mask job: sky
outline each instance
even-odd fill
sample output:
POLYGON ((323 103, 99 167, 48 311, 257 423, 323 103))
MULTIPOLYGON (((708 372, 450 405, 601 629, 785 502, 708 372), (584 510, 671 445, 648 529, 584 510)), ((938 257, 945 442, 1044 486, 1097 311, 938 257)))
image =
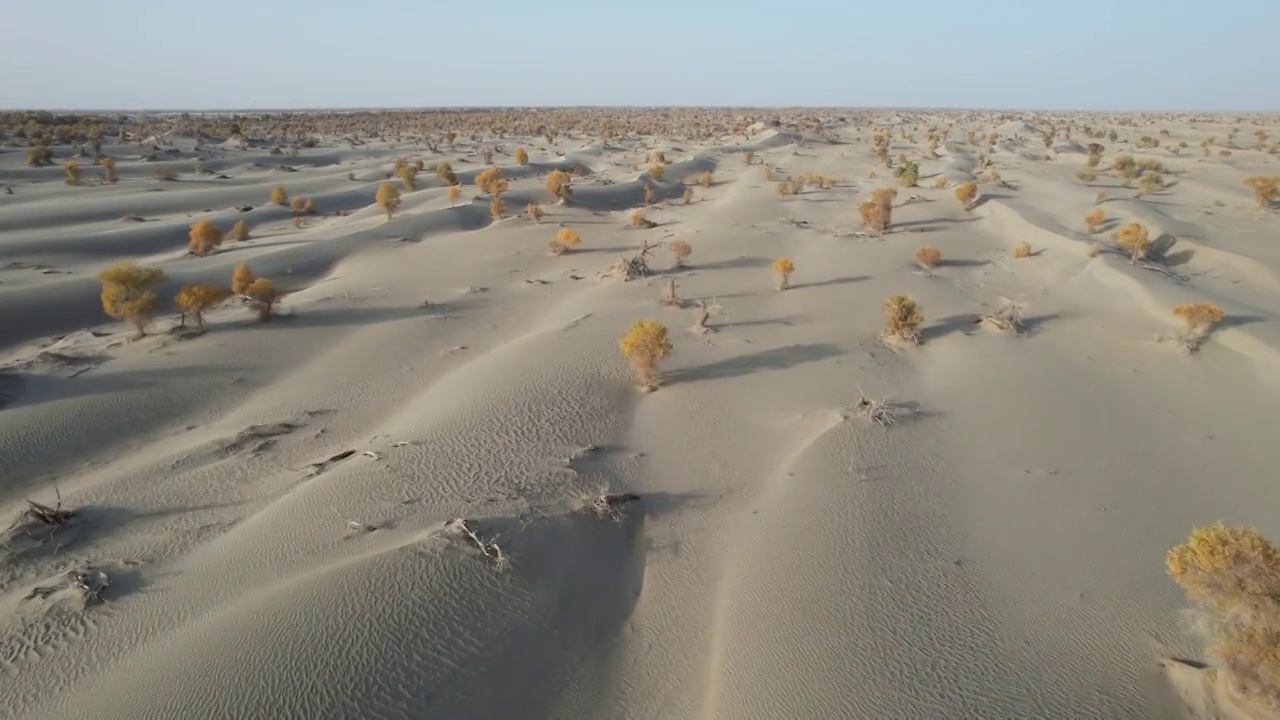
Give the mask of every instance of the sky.
POLYGON ((289 0, 1 0, 0 109, 278 109, 297 108, 588 105, 926 107, 1109 110, 1280 111, 1280 0, 1071 0, 788 0, 770 3, 718 0, 484 0, 478 2, 289 0))

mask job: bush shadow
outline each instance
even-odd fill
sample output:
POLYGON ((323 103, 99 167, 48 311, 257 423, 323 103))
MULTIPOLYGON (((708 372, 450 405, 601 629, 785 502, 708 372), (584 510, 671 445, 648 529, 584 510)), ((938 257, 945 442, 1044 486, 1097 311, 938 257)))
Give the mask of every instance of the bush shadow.
POLYGON ((839 356, 844 352, 839 346, 826 343, 792 345, 735 357, 697 367, 678 369, 665 373, 666 379, 672 382, 688 382, 702 380, 734 378, 765 371, 782 370, 808 363, 817 362, 839 356))

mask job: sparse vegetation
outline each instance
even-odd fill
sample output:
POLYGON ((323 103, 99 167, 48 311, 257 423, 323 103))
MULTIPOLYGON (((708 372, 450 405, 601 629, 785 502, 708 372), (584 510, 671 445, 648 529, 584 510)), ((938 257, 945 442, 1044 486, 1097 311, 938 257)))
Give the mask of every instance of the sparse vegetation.
POLYGON ((375 196, 375 204, 386 213, 388 221, 392 218, 395 212, 399 207, 401 203, 401 197, 397 188, 392 183, 384 183, 379 186, 375 196))
POLYGON ((1151 242, 1146 228, 1139 223, 1128 223, 1119 229, 1114 236, 1118 246, 1131 256, 1131 264, 1135 265, 1146 257, 1151 247, 1151 242))
POLYGON ((224 231, 205 218, 193 223, 189 229, 189 238, 188 249, 190 253, 199 256, 207 255, 222 244, 224 237, 224 231))
POLYGON ((109 317, 126 320, 134 325, 137 331, 137 338, 144 337, 146 326, 156 306, 157 298, 154 289, 169 279, 161 269, 143 267, 133 262, 124 262, 109 267, 100 272, 97 277, 102 284, 101 299, 103 310, 109 317))
POLYGON ((885 319, 885 329, 880 336, 885 339, 896 339, 915 344, 919 343, 919 329, 924 321, 924 317, 916 302, 908 296, 900 294, 892 296, 886 300, 882 308, 885 319))
POLYGON ((619 347, 623 355, 627 358, 640 381, 642 389, 647 392, 657 388, 659 363, 671 352, 672 347, 669 341, 667 328, 657 319, 635 321, 619 342, 619 347))
POLYGON ((209 308, 231 296, 231 292, 227 287, 211 284, 194 284, 182 286, 175 297, 175 302, 181 313, 181 322, 184 326, 189 315, 199 329, 204 330, 204 314, 209 308))
POLYGON ((405 164, 398 167, 396 171, 396 175, 403 183, 407 192, 412 192, 416 190, 416 181, 417 171, 416 166, 405 164))
POLYGON ((1170 549, 1166 557, 1166 571, 1199 608, 1208 622, 1201 624, 1210 641, 1210 652, 1218 662, 1218 671, 1234 691, 1268 708, 1280 706, 1280 607, 1280 551, 1256 530, 1228 526, 1220 522, 1193 530, 1185 543, 1170 549))
POLYGON ((664 166, 659 163, 652 163, 648 169, 648 173, 651 178, 656 181, 661 181, 664 173, 664 166))
POLYGON ((502 177, 501 169, 496 167, 491 167, 478 173, 475 178, 475 185, 480 188, 482 194, 491 194, 495 195, 499 194, 507 189, 508 185, 507 181, 502 177))
POLYGON ((574 231, 568 228, 561 228, 557 231, 557 235, 548 244, 549 251, 554 255, 561 255, 578 246, 581 242, 580 236, 574 231))
POLYGON ((935 247, 925 246, 917 249, 914 256, 916 265, 927 272, 930 272, 938 267, 941 261, 941 253, 939 249, 935 247))
POLYGON ((1183 320, 1185 325, 1183 334, 1179 339, 1181 346, 1189 353, 1194 353, 1208 336, 1211 329, 1224 318, 1224 311, 1218 306, 1211 303, 1189 303, 1177 305, 1174 310, 1174 315, 1183 320))
POLYGON ((791 275, 795 270, 795 265, 789 258, 783 257, 779 257, 773 261, 771 268, 777 276, 777 290, 782 291, 787 289, 789 285, 789 279, 791 275))
POLYGON ((1100 208, 1092 211, 1085 216, 1084 221, 1089 234, 1094 234, 1105 219, 1105 212, 1100 208))

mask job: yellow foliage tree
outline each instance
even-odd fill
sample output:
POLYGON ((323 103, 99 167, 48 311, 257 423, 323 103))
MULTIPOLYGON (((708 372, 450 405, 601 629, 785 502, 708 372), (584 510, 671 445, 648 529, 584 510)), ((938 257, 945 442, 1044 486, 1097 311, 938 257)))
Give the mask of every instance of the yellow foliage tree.
POLYGON ((962 205, 967 212, 972 209, 977 196, 977 183, 973 181, 966 181, 958 185, 954 190, 956 198, 962 205))
POLYGON ((284 297, 285 292, 273 284, 268 278, 257 278, 245 288, 243 295, 249 298, 251 302, 251 307, 257 314, 260 321, 266 322, 272 319, 275 305, 284 297))
POLYGON ((109 267, 100 272, 98 278, 102 284, 101 300, 104 311, 110 317, 127 320, 135 325, 139 339, 144 336, 147 322, 155 308, 157 297, 153 289, 167 280, 165 273, 157 268, 144 268, 133 262, 123 262, 109 267))
POLYGON ((1139 223, 1128 223, 1119 229, 1115 235, 1116 242, 1120 247, 1130 254, 1132 264, 1136 264, 1141 260, 1145 258, 1152 244, 1149 238, 1147 229, 1139 223))
POLYGON ((397 188, 392 183, 383 183, 379 187, 376 193, 375 200, 376 205, 386 213, 388 220, 392 218, 394 213, 399 207, 401 203, 401 197, 397 188))
POLYGON ((230 296, 230 290, 222 286, 210 284, 196 284, 183 286, 174 298, 181 312, 181 322, 185 326, 187 315, 191 316, 198 328, 204 330, 204 312, 214 305, 230 296))
POLYGON ((568 172, 561 170, 554 170, 547 176, 545 185, 547 190, 557 199, 564 200, 570 197, 572 193, 571 184, 572 177, 568 172))
POLYGON ((222 230, 207 219, 201 219, 193 223, 189 229, 189 250, 193 255, 204 256, 211 252, 222 244, 224 235, 222 230))
POLYGON ((499 197, 495 197, 491 199, 489 206, 491 216, 495 221, 503 219, 506 209, 505 202, 499 197))
POLYGON ((256 279, 247 263, 240 263, 234 268, 231 284, 231 289, 234 294, 239 295, 245 295, 247 289, 256 279))
POLYGON ((635 321, 619 342, 619 347, 623 355, 627 358, 640 381, 642 389, 647 392, 657 388, 658 372, 658 364, 673 350, 668 338, 667 328, 657 319, 635 321))
POLYGON ((793 261, 785 257, 779 257, 772 262, 771 269, 778 275, 777 286, 777 290, 782 291, 788 288, 790 275, 794 272, 795 268, 793 261))

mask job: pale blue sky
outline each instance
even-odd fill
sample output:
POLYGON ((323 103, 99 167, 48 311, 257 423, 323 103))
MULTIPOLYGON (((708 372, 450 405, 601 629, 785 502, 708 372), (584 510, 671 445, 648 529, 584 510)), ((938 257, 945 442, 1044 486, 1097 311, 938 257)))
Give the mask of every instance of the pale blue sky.
POLYGON ((1111 109, 1280 110, 1280 0, 1078 0, 1063 2, 1036 0, 790 0, 764 5, 720 0, 474 0, 468 2, 361 0, 1 0, 0 108, 209 109, 495 105, 797 105, 1111 109))

